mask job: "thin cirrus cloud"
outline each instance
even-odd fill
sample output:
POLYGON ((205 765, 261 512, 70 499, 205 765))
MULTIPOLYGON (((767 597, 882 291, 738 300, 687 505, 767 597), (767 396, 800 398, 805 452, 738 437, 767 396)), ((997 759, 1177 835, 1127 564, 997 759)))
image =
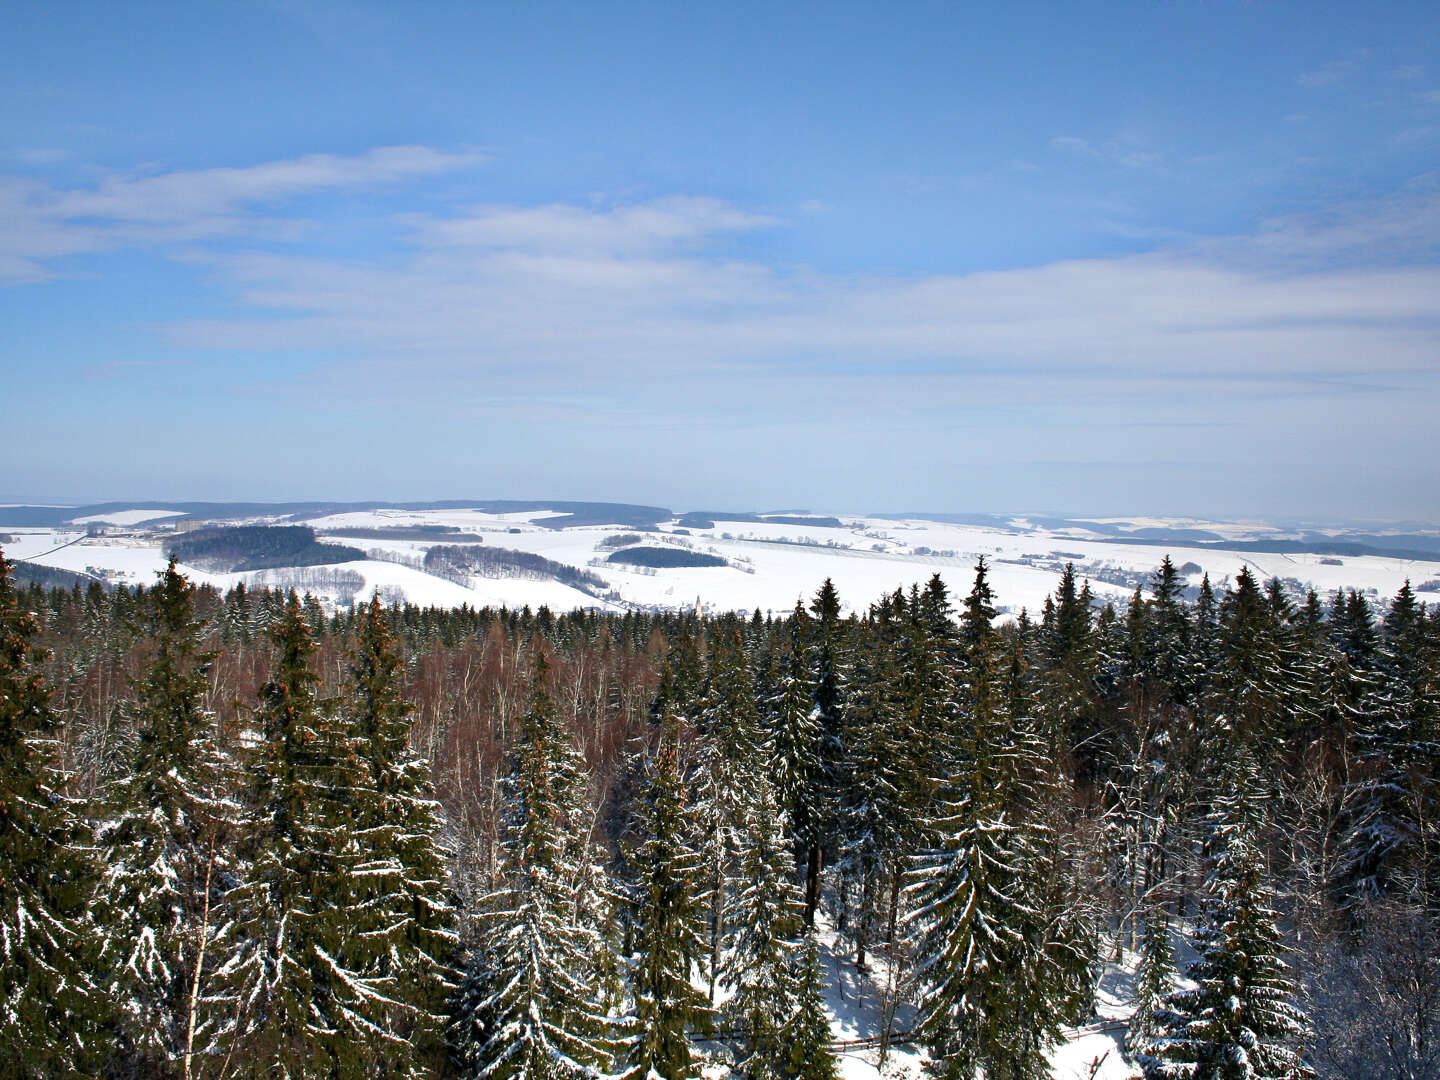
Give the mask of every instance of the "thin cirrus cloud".
POLYGON ((484 157, 474 152, 448 153, 421 146, 380 147, 355 156, 317 154, 245 167, 226 167, 145 175, 108 175, 91 187, 65 189, 21 177, 0 177, 0 215, 8 224, 0 239, 0 282, 15 284, 47 280, 57 274, 49 260, 131 246, 185 243, 252 230, 271 238, 295 235, 294 224, 267 218, 256 211, 306 194, 396 183, 478 164, 484 157))
POLYGON ((1408 385, 1434 376, 1440 341, 1440 270, 1421 261, 1440 245, 1440 187, 1424 177, 1389 197, 1265 223, 1250 235, 1158 243, 1150 253, 964 274, 844 274, 765 261, 736 240, 788 227, 785 218, 713 198, 675 196, 615 205, 462 205, 447 214, 396 213, 386 256, 327 257, 273 239, 300 235, 306 225, 283 204, 300 196, 385 184, 405 182, 478 164, 479 155, 393 146, 354 156, 316 155, 248 167, 107 178, 86 189, 60 189, 13 178, 0 188, 0 206, 16 224, 0 243, 0 265, 12 283, 54 276, 57 256, 144 246, 180 250, 250 312, 228 319, 173 319, 156 328, 172 346, 240 351, 316 350, 331 359, 303 377, 368 400, 451 400, 458 394, 505 401, 630 402, 629 411, 719 397, 777 417, 820 387, 848 402, 918 410, 980 388, 999 403, 1061 402, 1085 381, 1087 400, 1131 404, 1202 383, 1310 395, 1408 385), (244 250, 212 243, 240 235, 244 250))
POLYGON ((1368 50, 1360 49, 1348 55, 1332 60, 1316 69, 1300 73, 1296 78, 1297 84, 1306 89, 1319 89, 1341 84, 1362 70, 1368 62, 1370 55, 1368 50))
POLYGON ((1097 378, 1109 385, 1163 387, 1221 378, 1252 385, 1258 378, 1294 393, 1340 392, 1358 379, 1425 379, 1435 372, 1440 332, 1440 268, 1403 260, 1376 265, 1402 239, 1416 254, 1440 241, 1440 193, 1422 187, 1372 204, 1268 223, 1254 234, 1178 245, 1143 255, 1072 260, 1006 271, 908 276, 830 274, 719 254, 711 244, 728 234, 786 227, 783 221, 707 199, 668 199, 628 206, 484 207, 450 218, 406 217, 411 252, 405 260, 384 266, 290 253, 258 252, 220 257, 218 270, 259 317, 175 322, 163 330, 175 345, 263 350, 309 347, 341 355, 329 368, 336 381, 385 393, 398 362, 411 393, 424 395, 426 384, 451 389, 469 382, 538 393, 649 380, 664 380, 680 397, 699 380, 724 375, 734 387, 767 380, 765 401, 789 407, 772 382, 881 376, 912 383, 985 378, 988 391, 1008 380, 1012 397, 1033 399, 1037 375, 1052 387, 1065 379, 1097 378))
POLYGON ((421 246, 562 252, 649 252, 701 241, 722 233, 747 231, 780 224, 773 216, 743 211, 715 198, 671 197, 601 212, 576 206, 558 205, 535 207, 477 207, 467 216, 451 219, 411 218, 421 246))

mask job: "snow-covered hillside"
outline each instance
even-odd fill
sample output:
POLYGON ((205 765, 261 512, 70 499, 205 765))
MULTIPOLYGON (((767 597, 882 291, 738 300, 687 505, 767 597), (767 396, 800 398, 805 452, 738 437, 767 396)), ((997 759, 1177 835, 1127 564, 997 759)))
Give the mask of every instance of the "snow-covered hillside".
MULTIPOLYGON (((335 604, 378 590, 383 597, 425 605, 636 608, 787 611, 829 577, 849 609, 862 609, 882 594, 940 574, 955 595, 967 591, 977 557, 986 557, 999 603, 1009 614, 1038 609, 1054 589, 1064 564, 1072 561, 1100 600, 1124 601, 1168 553, 1193 587, 1205 572, 1217 586, 1246 566, 1263 579, 1275 577, 1325 595, 1337 588, 1358 588, 1383 602, 1408 579, 1420 590, 1440 578, 1440 552, 1408 551, 1397 536, 1397 555, 1339 555, 1301 550, 1262 552, 1245 547, 1279 539, 1297 547, 1296 534, 1262 524, 1170 519, 995 519, 982 523, 849 516, 806 523, 800 515, 741 516, 735 521, 672 516, 640 527, 615 524, 562 525, 570 519, 551 509, 509 511, 452 507, 444 509, 383 509, 210 518, 224 524, 305 524, 322 539, 360 549, 368 558, 331 566, 344 580, 328 584, 275 570, 228 574, 186 565, 190 577, 225 589, 236 584, 296 584, 335 604), (583 589, 544 573, 493 567, 466 574, 425 567, 426 550, 455 542, 523 552, 598 575, 606 586, 583 589), (617 549, 643 547, 721 558, 725 565, 650 568, 608 561, 617 549)), ((204 524, 207 518, 140 506, 81 515, 47 527, 0 525, 6 556, 90 575, 110 583, 149 583, 181 528, 204 524)))

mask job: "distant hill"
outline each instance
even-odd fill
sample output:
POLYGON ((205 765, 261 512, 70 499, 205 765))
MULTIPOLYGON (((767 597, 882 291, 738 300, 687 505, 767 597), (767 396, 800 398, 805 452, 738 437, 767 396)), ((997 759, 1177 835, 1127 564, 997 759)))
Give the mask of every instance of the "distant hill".
POLYGON ((740 512, 720 512, 690 511, 680 517, 677 524, 683 528, 704 529, 714 528, 718 522, 730 522, 756 524, 777 524, 829 528, 844 528, 843 522, 832 516, 814 516, 798 514, 763 514, 740 512))
POLYGON ((264 517, 304 520, 333 514, 388 510, 423 511, 473 509, 488 513, 522 513, 528 511, 548 511, 562 515, 536 522, 547 528, 562 529, 567 527, 610 524, 628 527, 649 527, 674 516, 670 510, 659 507, 617 503, 541 500, 445 500, 422 502, 301 502, 279 503, 236 502, 179 502, 156 500, 112 502, 70 507, 0 506, 0 526, 31 527, 58 527, 81 517, 98 517, 141 506, 151 509, 172 511, 189 518, 217 521, 264 517))

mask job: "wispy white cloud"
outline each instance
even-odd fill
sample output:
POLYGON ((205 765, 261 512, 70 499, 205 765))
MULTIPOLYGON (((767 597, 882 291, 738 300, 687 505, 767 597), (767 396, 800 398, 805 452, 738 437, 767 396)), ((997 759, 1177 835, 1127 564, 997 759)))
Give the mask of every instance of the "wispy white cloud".
POLYGON ((1050 148, 1056 152, 1095 159, 1133 169, 1158 169, 1164 164, 1164 154, 1146 146, 1144 140, 1132 133, 1124 133, 1117 137, 1098 141, 1072 135, 1057 135, 1048 140, 1050 148))
POLYGON ((1383 198, 1337 204, 1319 211, 1265 221, 1256 236, 1241 245, 1229 243, 1230 250, 1270 259, 1281 258, 1305 266, 1327 261, 1332 265, 1352 265, 1363 263, 1411 261, 1435 256, 1440 250, 1440 174, 1432 173, 1413 178, 1403 189, 1383 198))
POLYGON ((675 197, 619 204, 487 205, 393 218, 398 242, 384 259, 334 257, 258 240, 257 228, 303 227, 304 221, 266 216, 275 205, 299 195, 402 180, 474 164, 476 156, 399 148, 348 158, 320 156, 250 168, 107 179, 85 190, 57 190, 30 179, 0 181, 0 214, 18 223, 0 246, 0 271, 15 280, 46 275, 55 255, 185 241, 179 252, 219 280, 246 316, 175 321, 155 328, 172 345, 216 351, 309 351, 332 358, 303 377, 327 399, 512 411, 520 401, 594 423, 602 412, 619 423, 775 425, 811 404, 860 425, 922 416, 927 424, 952 424, 984 400, 986 424, 1016 409, 1063 415, 1080 401, 1088 408, 1195 419, 1167 402, 1271 395, 1323 399, 1414 384, 1440 375, 1440 182, 1423 176, 1390 197, 1264 223, 1252 233, 1203 241, 1177 233, 1146 236, 1149 253, 967 274, 830 273, 736 254, 764 249, 762 233, 789 227, 783 218, 713 198, 675 197), (242 248, 210 241, 239 234, 255 240, 242 248))
MULTIPOLYGON (((733 413, 777 415, 798 405, 795 395, 881 377, 884 400, 927 412, 983 390, 994 401, 1035 401, 1084 385, 1155 398, 1198 383, 1253 394, 1261 380, 1277 394, 1336 394, 1362 369, 1371 380, 1435 372, 1440 351, 1440 268, 1379 257, 1399 245, 1440 241, 1440 200, 1422 185, 1377 205, 1270 223, 1259 233, 1120 258, 1072 260, 1018 270, 920 276, 836 275, 714 256, 704 241, 732 230, 784 227, 768 218, 705 200, 670 200, 624 207, 489 208, 457 219, 408 218, 417 247, 409 261, 387 268, 290 254, 227 255, 218 264, 248 306, 289 317, 184 322, 165 329, 177 345, 261 350, 305 348, 347 355, 327 372, 337 393, 432 397, 475 385, 499 396, 552 395, 557 386, 609 400, 619 384, 660 411, 729 402, 733 413)), ((840 404, 855 411, 877 391, 872 383, 840 404)))
POLYGON ((19 149, 12 152, 12 156, 17 160, 26 165, 46 165, 65 160, 71 156, 70 151, 56 148, 33 147, 19 149))
POLYGON ((742 211, 716 199, 674 197, 637 205, 622 206, 604 214, 567 204, 536 207, 478 207, 466 216, 447 219, 411 217, 423 246, 538 252, 639 253, 657 251, 694 243, 720 233, 745 231, 776 224, 774 217, 742 211))
POLYGON ((1295 79, 1301 87, 1308 89, 1317 89, 1341 84, 1363 69, 1369 61, 1370 55, 1369 50, 1358 49, 1345 56, 1330 61, 1318 68, 1299 74, 1295 79))
POLYGON ((1058 135, 1051 138, 1049 144, 1051 148, 1058 151, 1082 154, 1088 156, 1099 156, 1099 151, 1085 138, 1069 135, 1058 135))
POLYGON ((0 176, 0 216, 8 225, 0 235, 0 282, 21 283, 47 279, 55 274, 47 260, 139 244, 174 244, 259 229, 272 236, 290 227, 255 212, 307 194, 397 182, 479 164, 483 156, 472 152, 446 153, 418 145, 378 148, 356 156, 318 154, 250 166, 136 175, 109 175, 87 188, 60 188, 33 180, 0 176))

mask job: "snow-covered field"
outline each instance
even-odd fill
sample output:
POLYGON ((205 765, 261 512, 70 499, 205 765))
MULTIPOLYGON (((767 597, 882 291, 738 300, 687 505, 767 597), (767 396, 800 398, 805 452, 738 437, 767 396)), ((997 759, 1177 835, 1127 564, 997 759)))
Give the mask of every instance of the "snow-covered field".
MULTIPOLYGON (((716 521, 712 528, 682 528, 675 518, 637 536, 636 543, 689 549, 723 558, 727 566, 649 569, 604 562, 617 535, 634 531, 621 525, 546 527, 555 510, 494 513, 462 508, 441 510, 377 509, 304 518, 323 538, 339 530, 444 526, 481 537, 488 546, 528 552, 600 575, 609 585, 600 598, 558 581, 527 576, 470 576, 463 585, 420 568, 427 548, 452 541, 442 533, 418 539, 333 537, 373 557, 336 566, 362 575, 362 596, 378 589, 384 597, 437 606, 528 606, 565 610, 579 606, 760 611, 782 614, 812 596, 823 579, 833 579, 847 610, 862 610, 883 593, 923 582, 938 571, 957 599, 970 589, 977 556, 986 557, 998 603, 1013 616, 1023 607, 1035 613, 1055 588, 1064 563, 1073 562, 1099 599, 1122 603, 1168 553, 1192 586, 1206 573, 1218 587, 1246 566, 1263 580, 1276 576, 1327 595, 1336 588, 1357 588, 1384 602, 1408 579, 1417 586, 1440 578, 1440 555, 1430 559, 1262 553, 1156 542, 1107 542, 1105 532, 1131 537, 1143 529, 1192 529, 1235 542, 1288 535, 1263 524, 1170 519, 1095 519, 1092 527, 1072 522, 1050 528, 1024 517, 990 525, 842 516, 842 528, 773 522, 716 521)), ((129 584, 149 583, 163 566, 176 512, 141 507, 76 519, 63 528, 0 528, 11 537, 5 555, 129 584), (85 526, 101 518, 112 526, 105 535, 87 536, 85 526)), ((263 583, 255 574, 213 573, 186 566, 193 579, 226 589, 241 581, 263 583)))

